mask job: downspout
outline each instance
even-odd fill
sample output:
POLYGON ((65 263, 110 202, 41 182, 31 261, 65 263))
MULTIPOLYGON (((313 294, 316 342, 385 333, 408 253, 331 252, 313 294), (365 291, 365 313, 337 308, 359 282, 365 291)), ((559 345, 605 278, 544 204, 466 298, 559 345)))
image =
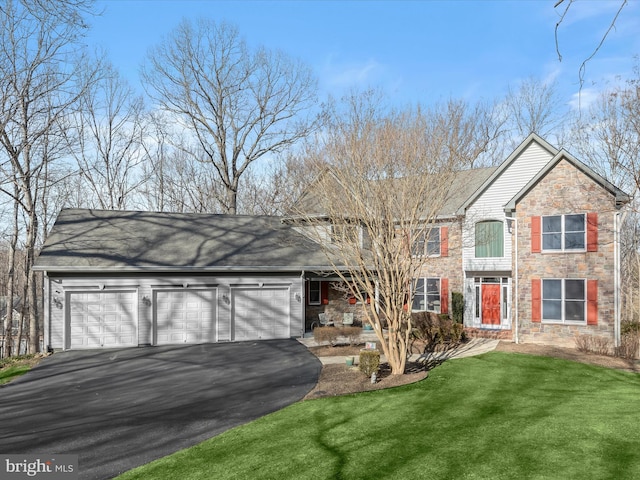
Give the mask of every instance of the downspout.
POLYGON ((305 276, 305 272, 303 269, 301 272, 301 302, 302 320, 301 337, 304 338, 306 331, 306 299, 305 276))
POLYGON ((514 225, 515 247, 514 246, 515 263, 514 267, 515 279, 514 292, 515 290, 514 310, 514 314, 513 316, 515 324, 515 343, 519 345, 519 317, 518 313, 519 311, 518 307, 519 291, 519 287, 518 252, 518 226, 517 215, 514 218, 514 225))
POLYGON ((614 219, 613 217, 614 225, 614 347, 620 347, 620 332, 621 328, 620 321, 620 295, 619 291, 620 287, 620 248, 619 244, 620 238, 620 227, 622 222, 620 218, 620 212, 614 212, 614 219))

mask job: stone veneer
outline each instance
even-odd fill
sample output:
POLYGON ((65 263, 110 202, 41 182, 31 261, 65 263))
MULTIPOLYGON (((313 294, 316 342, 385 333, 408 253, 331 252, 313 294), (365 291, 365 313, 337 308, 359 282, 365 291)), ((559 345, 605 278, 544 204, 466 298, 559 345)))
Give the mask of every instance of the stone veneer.
POLYGON ((614 340, 614 231, 615 197, 567 161, 562 160, 516 204, 518 266, 518 285, 513 290, 518 299, 519 340, 524 343, 543 343, 574 348, 576 335, 588 334, 614 340), (531 322, 532 309, 531 282, 533 278, 545 279, 554 278, 581 278, 598 281, 598 325, 578 325, 531 322), (560 253, 531 253, 531 217, 536 216, 583 213, 598 212, 598 252, 560 253))
POLYGON ((463 292, 462 263, 462 228, 460 220, 452 223, 442 223, 448 227, 448 256, 443 256, 425 257, 423 265, 418 274, 418 277, 444 278, 448 278, 448 311, 451 315, 451 296, 452 292, 463 292))

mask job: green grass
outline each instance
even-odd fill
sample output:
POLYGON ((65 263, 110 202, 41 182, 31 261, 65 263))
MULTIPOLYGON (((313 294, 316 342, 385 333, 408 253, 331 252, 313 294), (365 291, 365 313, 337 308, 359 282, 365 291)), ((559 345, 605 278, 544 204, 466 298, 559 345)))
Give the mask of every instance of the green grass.
POLYGON ((426 380, 409 386, 348 396, 301 402, 193 447, 126 473, 120 479, 334 479, 640 479, 640 375, 546 357, 494 352, 480 356, 449 361, 432 371, 426 380))
POLYGON ((8 383, 15 378, 28 372, 33 366, 37 364, 41 357, 34 355, 22 355, 20 356, 11 357, 0 360, 0 385, 8 383))

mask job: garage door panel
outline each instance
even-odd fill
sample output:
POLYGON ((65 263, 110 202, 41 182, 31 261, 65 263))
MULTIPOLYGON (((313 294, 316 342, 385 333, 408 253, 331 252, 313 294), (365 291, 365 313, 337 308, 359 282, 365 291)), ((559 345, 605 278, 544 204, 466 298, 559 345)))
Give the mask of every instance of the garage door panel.
POLYGON ((137 292, 133 291, 105 292, 73 292, 69 294, 69 303, 68 346, 75 349, 88 348, 135 346, 137 342, 137 316, 135 307, 137 300, 137 292))
POLYGON ((288 338, 290 330, 289 299, 289 289, 285 287, 266 287, 262 288, 238 288, 233 290, 233 313, 234 339, 239 341, 246 340, 288 338))
POLYGON ((158 290, 155 294, 155 314, 156 344, 206 343, 215 341, 217 289, 187 290, 179 290, 158 290))

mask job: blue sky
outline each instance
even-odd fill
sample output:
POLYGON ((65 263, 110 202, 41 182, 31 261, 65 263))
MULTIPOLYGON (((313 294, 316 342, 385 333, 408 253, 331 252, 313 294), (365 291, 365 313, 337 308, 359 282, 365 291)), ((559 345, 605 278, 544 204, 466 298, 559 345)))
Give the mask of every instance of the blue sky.
MULTIPOLYGON (((310 65, 318 77, 322 96, 329 94, 339 97, 350 89, 375 87, 383 89, 393 104, 402 105, 419 103, 426 104, 451 97, 472 101, 491 100, 504 94, 509 86, 516 87, 522 79, 532 76, 543 80, 556 78, 563 102, 573 102, 579 90, 578 73, 580 65, 596 48, 620 5, 618 0, 578 0, 572 6, 559 31, 561 63, 556 52, 554 28, 564 7, 553 8, 557 0, 487 1, 331 1, 103 0, 96 3, 104 13, 93 21, 88 43, 105 49, 112 62, 135 86, 139 86, 138 69, 148 49, 156 44, 184 18, 206 17, 235 24, 249 44, 282 50, 310 65)), ((608 84, 630 77, 640 49, 640 0, 630 0, 600 51, 588 64, 582 94, 583 105, 608 84)))

